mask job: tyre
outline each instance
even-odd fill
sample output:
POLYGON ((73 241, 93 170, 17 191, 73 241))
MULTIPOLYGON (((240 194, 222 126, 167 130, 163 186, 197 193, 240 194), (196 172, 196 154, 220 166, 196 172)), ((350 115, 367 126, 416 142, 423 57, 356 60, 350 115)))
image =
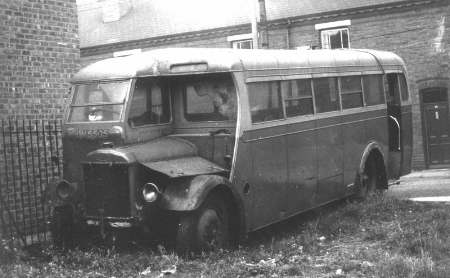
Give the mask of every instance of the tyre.
POLYGON ((383 174, 380 170, 381 168, 377 165, 376 160, 372 158, 368 159, 365 165, 364 171, 361 175, 357 175, 357 181, 359 185, 357 195, 356 193, 356 198, 360 200, 364 200, 368 198, 372 194, 373 194, 382 188, 382 180, 383 174))
POLYGON ((74 228, 73 220, 73 216, 71 207, 56 207, 53 212, 51 224, 51 231, 53 242, 54 247, 58 249, 66 250, 73 247, 73 226, 74 228))
POLYGON ((176 242, 176 250, 179 255, 187 255, 192 252, 197 253, 201 251, 213 251, 222 248, 227 248, 230 244, 230 225, 229 212, 226 203, 215 195, 213 195, 208 197, 202 205, 195 211, 181 215, 180 218, 177 229, 176 242))

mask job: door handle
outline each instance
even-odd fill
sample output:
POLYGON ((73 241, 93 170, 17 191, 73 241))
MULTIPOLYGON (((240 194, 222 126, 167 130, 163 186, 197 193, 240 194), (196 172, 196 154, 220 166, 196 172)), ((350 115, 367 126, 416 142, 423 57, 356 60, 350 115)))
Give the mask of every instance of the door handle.
POLYGON ((396 125, 398 129, 398 149, 400 152, 401 148, 401 132, 400 125, 398 121, 394 116, 390 115, 389 117, 393 120, 396 125))

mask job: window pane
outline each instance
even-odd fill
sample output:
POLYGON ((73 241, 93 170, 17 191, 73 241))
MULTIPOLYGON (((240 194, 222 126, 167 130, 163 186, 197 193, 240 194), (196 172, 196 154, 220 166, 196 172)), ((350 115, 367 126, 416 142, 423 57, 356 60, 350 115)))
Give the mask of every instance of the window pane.
POLYGON ((330 30, 329 33, 330 39, 330 43, 331 49, 343 48, 342 47, 341 34, 339 30, 330 30))
POLYGON ((343 109, 347 109, 351 108, 362 107, 363 105, 362 95, 359 93, 354 93, 350 94, 344 94, 340 97, 342 97, 342 103, 343 109))
POLYGON ((238 49, 252 49, 253 47, 253 41, 251 40, 243 40, 241 41, 233 41, 232 44, 233 48, 238 49))
POLYGON ((402 74, 399 75, 400 81, 400 87, 402 99, 403 101, 407 101, 409 98, 408 88, 405 76, 402 74))
POLYGON ((358 107, 362 107, 363 105, 361 78, 360 76, 347 76, 345 77, 341 77, 341 91, 342 103, 343 109, 353 108, 358 107))
POLYGON ((326 49, 330 49, 349 48, 350 43, 349 42, 349 32, 348 28, 338 28, 340 29, 322 30, 321 32, 321 36, 322 48, 326 49))
POLYGON ((250 83, 248 86, 249 101, 252 121, 254 123, 268 121, 283 118, 283 114, 281 102, 281 97, 278 82, 261 82, 257 83, 250 83))
POLYGON ((287 117, 290 117, 302 115, 312 115, 313 113, 313 103, 312 98, 307 98, 309 99, 290 100, 286 100, 286 113, 287 117))
POLYGON ((69 122, 82 122, 103 121, 116 121, 120 120, 120 116, 123 109, 123 104, 117 104, 115 105, 105 105, 85 106, 71 107, 70 115, 69 118, 69 122))
POLYGON ((345 48, 349 48, 349 38, 348 29, 343 29, 341 30, 342 40, 342 47, 345 48))
POLYGON ((136 83, 130 108, 129 121, 133 126, 139 126, 149 124, 158 124, 170 122, 170 100, 169 93, 162 90, 162 88, 151 79, 138 79, 136 83))
POLYGON ((337 87, 337 78, 319 78, 313 80, 314 84, 315 101, 316 105, 316 111, 319 113, 339 110, 339 103, 337 87))
POLYGON ((347 76, 345 77, 341 77, 341 91, 342 93, 353 92, 362 92, 361 81, 361 77, 359 76, 347 76))
POLYGON ((313 114, 313 103, 312 98, 311 79, 302 79, 300 80, 284 81, 282 84, 282 91, 284 95, 285 102, 286 114, 289 117, 303 115, 313 114))
POLYGON ((103 104, 106 103, 114 104, 123 103, 125 98, 130 81, 128 80, 126 81, 103 83, 81 84, 75 86, 75 95, 73 101, 73 105, 85 105, 101 103, 103 104))
POLYGON ((220 76, 210 77, 206 75, 196 78, 199 80, 193 80, 191 79, 183 85, 185 110, 185 118, 189 121, 197 122, 204 121, 224 121, 235 120, 237 112, 236 94, 234 84, 230 76, 220 76))
POLYGON ((370 75, 366 76, 363 76, 364 92, 365 99, 366 103, 366 105, 373 105, 382 104, 385 102, 384 95, 384 90, 382 82, 382 76, 380 75, 370 75))
POLYGON ((79 84, 75 85, 75 91, 71 109, 70 108, 69 122, 80 122, 103 121, 119 121, 122 113, 124 101, 131 81, 127 80, 128 81, 123 81, 103 83, 79 84))

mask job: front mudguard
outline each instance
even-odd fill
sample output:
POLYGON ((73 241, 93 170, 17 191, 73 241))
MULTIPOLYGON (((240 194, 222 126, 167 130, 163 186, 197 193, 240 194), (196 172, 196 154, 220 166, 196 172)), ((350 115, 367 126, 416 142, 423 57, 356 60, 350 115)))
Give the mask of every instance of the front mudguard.
POLYGON ((169 183, 161 197, 159 205, 163 210, 180 211, 191 211, 197 209, 205 199, 209 192, 220 185, 224 185, 231 189, 229 180, 224 177, 217 175, 200 175, 193 177, 176 179, 169 183))

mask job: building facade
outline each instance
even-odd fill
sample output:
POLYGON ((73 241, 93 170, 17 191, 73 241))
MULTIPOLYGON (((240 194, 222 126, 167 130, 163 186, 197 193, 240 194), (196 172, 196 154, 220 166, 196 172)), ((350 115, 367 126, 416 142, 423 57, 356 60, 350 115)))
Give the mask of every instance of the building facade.
POLYGON ((94 2, 87 0, 80 1, 78 5, 81 40, 81 54, 82 64, 87 64, 97 60, 135 51, 166 47, 236 47, 245 48, 252 47, 252 28, 250 23, 256 6, 258 11, 259 46, 277 49, 318 48, 369 48, 396 52, 405 60, 409 75, 409 84, 413 102, 414 145, 413 154, 413 168, 417 169, 446 166, 450 165, 450 126, 449 103, 450 74, 449 70, 450 56, 449 36, 450 6, 448 0, 414 0, 402 1, 394 0, 326 1, 258 0, 253 7, 250 0, 241 5, 235 1, 227 2, 227 6, 222 7, 219 1, 208 1, 216 3, 207 5, 202 0, 190 1, 192 9, 179 9, 173 2, 177 0, 148 2, 140 0, 105 0, 94 2), (206 15, 213 19, 209 25, 205 20, 197 22, 206 15), (180 19, 180 13, 191 14, 195 15, 185 16, 180 19))

